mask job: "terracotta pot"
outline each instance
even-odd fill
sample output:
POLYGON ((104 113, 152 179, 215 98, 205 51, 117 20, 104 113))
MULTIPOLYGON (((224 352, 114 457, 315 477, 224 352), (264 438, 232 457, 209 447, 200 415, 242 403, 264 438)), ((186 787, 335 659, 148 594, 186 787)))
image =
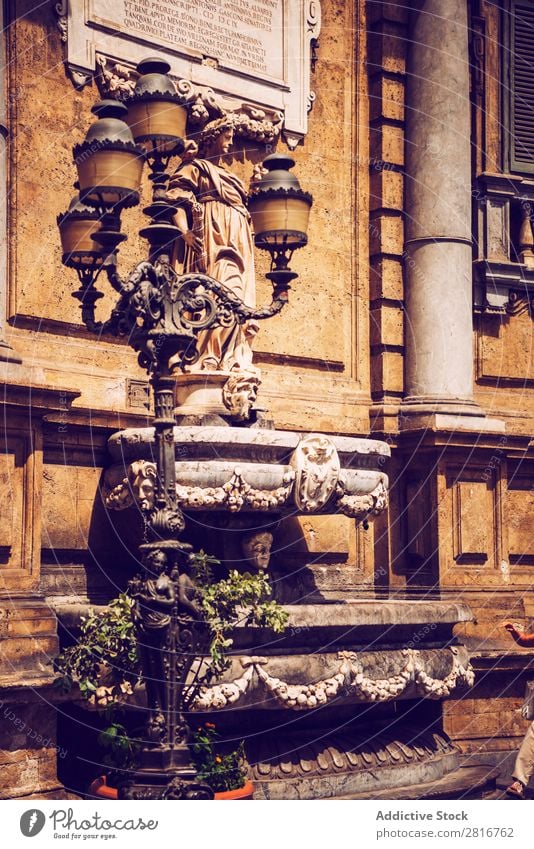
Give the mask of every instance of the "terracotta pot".
MULTIPOLYGON (((118 789, 107 785, 107 776, 100 776, 92 782, 89 787, 89 793, 94 796, 109 800, 116 800, 118 797, 118 789)), ((253 800, 254 787, 251 781, 247 781, 243 787, 233 790, 215 793, 215 800, 253 800)))
POLYGON ((118 789, 107 785, 107 778, 105 775, 99 777, 92 781, 89 787, 89 793, 94 796, 105 799, 112 800, 116 800, 118 797, 118 789))
POLYGON ((247 780, 245 784, 239 789, 215 793, 215 800, 253 800, 254 787, 251 781, 247 780))

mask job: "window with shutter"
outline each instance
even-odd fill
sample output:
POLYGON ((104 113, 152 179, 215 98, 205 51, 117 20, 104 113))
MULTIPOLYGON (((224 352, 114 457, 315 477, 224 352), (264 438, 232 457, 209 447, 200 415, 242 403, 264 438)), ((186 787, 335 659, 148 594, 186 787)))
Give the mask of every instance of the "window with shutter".
POLYGON ((507 61, 509 71, 508 76, 509 85, 505 87, 505 96, 508 101, 508 155, 510 171, 522 173, 534 173, 534 0, 510 0, 507 61))

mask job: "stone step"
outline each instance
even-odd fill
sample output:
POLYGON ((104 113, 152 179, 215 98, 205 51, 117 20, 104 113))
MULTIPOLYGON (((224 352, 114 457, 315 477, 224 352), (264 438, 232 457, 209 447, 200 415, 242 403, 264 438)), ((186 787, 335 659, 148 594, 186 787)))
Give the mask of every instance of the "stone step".
POLYGON ((401 787, 333 797, 340 800, 361 799, 378 800, 376 799, 395 800, 426 799, 485 799, 502 797, 493 795, 497 792, 496 783, 500 770, 492 765, 481 765, 472 767, 462 767, 435 781, 401 787))

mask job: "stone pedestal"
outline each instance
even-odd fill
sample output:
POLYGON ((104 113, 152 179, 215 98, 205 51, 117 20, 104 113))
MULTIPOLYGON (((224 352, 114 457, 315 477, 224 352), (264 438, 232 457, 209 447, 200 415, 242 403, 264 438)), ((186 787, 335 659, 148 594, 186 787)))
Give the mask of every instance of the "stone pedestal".
POLYGON ((178 418, 184 416, 228 416, 228 410, 224 405, 222 399, 222 390, 229 377, 229 372, 198 372, 178 376, 176 383, 176 404, 175 413, 178 418))
POLYGON ((231 740, 254 728, 246 743, 256 799, 317 799, 369 792, 392 791, 418 783, 435 782, 458 770, 461 752, 442 731, 441 714, 443 700, 461 696, 474 679, 465 648, 455 643, 451 630, 459 623, 467 623, 473 617, 467 605, 443 601, 357 600, 344 604, 288 605, 289 628, 273 642, 267 630, 249 627, 239 628, 235 636, 236 653, 223 681, 203 689, 193 706, 201 721, 208 717, 231 740))

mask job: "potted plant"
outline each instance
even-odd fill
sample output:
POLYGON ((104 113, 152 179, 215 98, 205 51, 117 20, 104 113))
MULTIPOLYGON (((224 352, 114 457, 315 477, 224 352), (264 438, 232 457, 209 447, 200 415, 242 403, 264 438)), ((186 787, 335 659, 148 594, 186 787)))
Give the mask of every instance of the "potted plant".
POLYGON ((206 722, 203 726, 199 726, 192 736, 190 746, 198 778, 213 788, 216 800, 248 800, 253 798, 254 787, 251 781, 247 779, 246 762, 244 747, 244 741, 240 742, 237 748, 229 751, 223 748, 214 723, 206 722))
MULTIPOLYGON (((105 609, 96 611, 91 608, 86 616, 81 617, 79 634, 75 643, 64 649, 54 662, 58 675, 55 684, 65 692, 69 692, 76 685, 88 708, 102 714, 104 725, 96 740, 102 750, 101 761, 110 771, 92 784, 104 786, 115 780, 115 774, 131 768, 134 764, 139 744, 123 721, 125 717, 124 707, 132 695, 136 686, 140 681, 140 665, 134 626, 132 621, 133 599, 126 593, 121 593, 117 598, 111 601, 105 609)), ((98 793, 105 798, 114 798, 112 788, 106 786, 106 792, 98 793)), ((93 785, 91 791, 95 795, 93 785)))
MULTIPOLYGON (((134 599, 125 591, 102 611, 91 611, 81 621, 79 638, 75 644, 64 649, 56 659, 57 685, 67 692, 77 683, 81 695, 91 707, 103 713, 107 724, 98 737, 99 745, 106 750, 102 761, 111 768, 125 770, 134 765, 136 752, 139 746, 133 734, 119 718, 142 676, 141 666, 133 620, 134 599)), ((214 570, 221 564, 202 551, 191 556, 191 573, 196 589, 196 599, 209 635, 209 658, 200 659, 190 685, 187 702, 190 708, 202 687, 219 679, 230 664, 228 653, 233 644, 233 633, 238 625, 256 625, 270 628, 278 634, 286 628, 287 614, 271 597, 272 592, 267 575, 261 570, 254 574, 233 570, 220 580, 214 580, 214 570)), ((190 747, 199 777, 213 788, 217 799, 252 798, 252 786, 246 779, 244 742, 233 751, 225 750, 212 723, 208 723, 192 734, 190 747)), ((103 798, 118 798, 112 774, 97 777, 90 787, 90 792, 103 798)))

